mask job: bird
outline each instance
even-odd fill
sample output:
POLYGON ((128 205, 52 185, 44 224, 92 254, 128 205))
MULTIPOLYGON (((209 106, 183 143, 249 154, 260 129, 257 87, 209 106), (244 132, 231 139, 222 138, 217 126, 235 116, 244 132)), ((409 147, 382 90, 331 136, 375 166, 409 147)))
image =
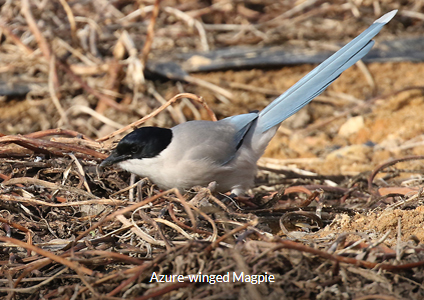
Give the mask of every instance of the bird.
POLYGON ((345 70, 350 67, 367 54, 374 44, 373 38, 396 14, 398 10, 394 10, 377 19, 372 25, 346 45, 319 65, 262 110, 228 117, 218 121, 195 120, 182 123, 171 128, 164 128, 147 126, 136 129, 122 138, 110 155, 99 165, 102 168, 116 164, 123 169, 143 177, 147 177, 161 189, 165 190, 175 188, 183 192, 188 190, 195 186, 206 186, 215 181, 215 191, 222 193, 229 192, 236 196, 243 196, 247 190, 253 186, 257 170, 257 162, 264 153, 267 146, 275 134, 282 121, 294 114, 320 94, 345 70))

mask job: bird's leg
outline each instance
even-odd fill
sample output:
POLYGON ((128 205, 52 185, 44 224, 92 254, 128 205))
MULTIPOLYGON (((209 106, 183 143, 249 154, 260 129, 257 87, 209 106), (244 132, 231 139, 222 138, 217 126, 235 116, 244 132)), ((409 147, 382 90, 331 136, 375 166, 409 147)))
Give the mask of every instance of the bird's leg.
POLYGON ((251 208, 257 208, 258 206, 254 204, 251 200, 253 199, 252 197, 244 196, 237 195, 233 193, 232 193, 228 195, 227 194, 223 194, 224 198, 223 196, 222 202, 227 202, 227 203, 231 201, 238 209, 241 209, 237 203, 237 202, 242 203, 251 208))

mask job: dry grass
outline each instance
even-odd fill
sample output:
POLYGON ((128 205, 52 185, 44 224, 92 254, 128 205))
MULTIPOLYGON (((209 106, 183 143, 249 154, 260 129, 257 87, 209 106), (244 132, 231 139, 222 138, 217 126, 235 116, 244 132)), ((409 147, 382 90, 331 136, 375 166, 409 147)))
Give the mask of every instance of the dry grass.
MULTIPOLYGON (((422 6, 413 1, 400 4, 396 1, 350 1, 256 2, 217 1, 210 5, 197 1, 121 1, 23 1, 1 1, 0 26, 2 36, 0 54, 0 84, 3 95, 0 104, 0 175, 2 182, 0 193, 0 297, 8 299, 269 299, 420 299, 424 297, 423 279, 422 180, 422 156, 404 157, 355 176, 317 174, 263 160, 253 198, 237 202, 223 195, 213 195, 208 188, 197 187, 183 196, 176 190, 159 191, 144 178, 138 181, 119 170, 98 171, 98 165, 113 145, 113 139, 142 122, 152 125, 168 126, 191 119, 216 118, 203 99, 188 92, 206 91, 219 118, 232 113, 238 96, 231 88, 248 90, 266 95, 276 93, 275 89, 254 88, 241 84, 227 85, 223 88, 189 74, 180 74, 185 83, 166 81, 149 72, 149 63, 179 53, 244 45, 274 46, 290 40, 293 45, 308 45, 308 40, 347 41, 379 15, 392 9, 401 8, 400 17, 386 26, 392 35, 407 28, 412 34, 422 27, 422 6), (157 283, 151 275, 196 275, 200 272, 207 276, 231 274, 229 283, 194 283, 189 280, 157 283), (250 275, 266 275, 274 281, 258 284, 234 281, 232 273, 250 275), (170 107, 165 99, 181 100, 170 107)), ((318 162, 318 158, 285 159, 285 164, 309 165, 318 162)), ((314 124, 318 129, 352 113, 350 107, 340 115, 314 124)), ((373 102, 362 103, 352 96, 343 99, 362 108, 369 108, 373 102)), ((375 93, 375 83, 367 70, 360 70, 368 75, 368 84, 375 93)), ((326 103, 334 103, 334 97, 320 99, 326 103)))

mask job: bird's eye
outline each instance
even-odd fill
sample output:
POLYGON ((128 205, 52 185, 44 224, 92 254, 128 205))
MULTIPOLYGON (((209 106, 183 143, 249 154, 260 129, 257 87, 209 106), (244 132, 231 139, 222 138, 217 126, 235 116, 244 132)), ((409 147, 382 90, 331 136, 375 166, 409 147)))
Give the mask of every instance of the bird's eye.
POLYGON ((130 148, 130 152, 133 154, 137 153, 138 151, 138 147, 137 146, 133 146, 130 148))

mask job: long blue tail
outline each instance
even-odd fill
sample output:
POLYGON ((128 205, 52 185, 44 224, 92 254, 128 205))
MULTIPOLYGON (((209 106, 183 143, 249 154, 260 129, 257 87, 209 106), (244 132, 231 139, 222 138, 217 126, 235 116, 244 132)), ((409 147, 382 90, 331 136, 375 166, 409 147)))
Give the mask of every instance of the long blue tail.
POLYGON ((281 123, 281 122, 295 113, 317 96, 323 92, 334 80, 338 78, 343 71, 350 67, 367 54, 374 44, 373 38, 382 28, 386 24, 396 15, 397 9, 386 14, 374 22, 370 27, 326 60, 318 66, 271 103, 263 110, 259 114, 257 129, 262 132, 266 131, 281 123))

